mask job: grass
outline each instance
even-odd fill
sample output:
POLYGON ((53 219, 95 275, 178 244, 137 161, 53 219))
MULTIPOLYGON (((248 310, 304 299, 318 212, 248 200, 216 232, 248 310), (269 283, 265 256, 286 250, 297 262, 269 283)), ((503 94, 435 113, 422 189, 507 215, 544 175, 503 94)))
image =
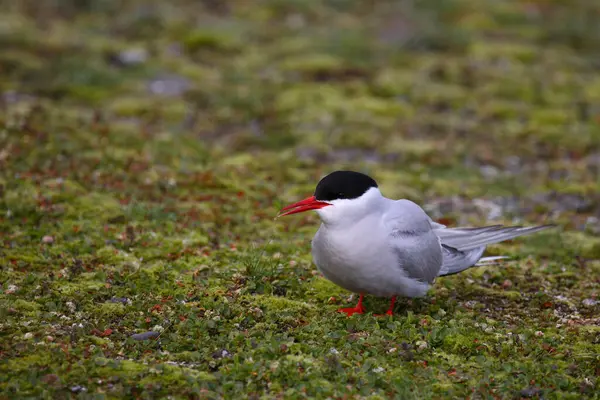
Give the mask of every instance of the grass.
MULTIPOLYGON (((600 384, 600 196, 600 102, 598 4, 594 1, 486 1, 464 0, 404 2, 328 1, 75 1, 23 2, 0 1, 0 92, 0 398, 406 398, 596 398, 600 384), (557 230, 488 247, 488 254, 513 256, 500 267, 484 267, 439 280, 425 299, 399 301, 394 318, 376 318, 369 314, 346 318, 335 310, 356 300, 317 274, 310 256, 310 240, 319 223, 315 214, 272 220, 280 206, 311 194, 319 177, 337 168, 357 169, 374 175, 386 196, 416 200, 437 220, 452 225, 557 223, 557 230)), ((366 308, 378 313, 386 309, 386 299, 367 297, 366 308)))

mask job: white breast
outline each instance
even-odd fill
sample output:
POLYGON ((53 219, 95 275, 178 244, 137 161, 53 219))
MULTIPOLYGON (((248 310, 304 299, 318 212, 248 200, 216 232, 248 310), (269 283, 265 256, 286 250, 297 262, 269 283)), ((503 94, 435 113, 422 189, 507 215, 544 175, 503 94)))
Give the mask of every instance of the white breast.
POLYGON ((428 285, 408 278, 402 269, 395 254, 389 246, 386 230, 378 219, 372 218, 365 218, 359 223, 342 228, 329 227, 323 223, 312 241, 312 253, 314 262, 327 279, 348 290, 357 293, 366 293, 384 297, 396 295, 411 297, 422 296, 428 290, 428 285))

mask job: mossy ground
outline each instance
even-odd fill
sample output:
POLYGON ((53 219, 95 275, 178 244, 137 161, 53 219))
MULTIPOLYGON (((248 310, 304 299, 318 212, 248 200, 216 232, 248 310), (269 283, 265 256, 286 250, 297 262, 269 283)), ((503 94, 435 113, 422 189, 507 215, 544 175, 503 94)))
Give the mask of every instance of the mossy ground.
MULTIPOLYGON (((314 1, 36 1, 0 1, 0 88, 3 92, 0 113, 0 389, 2 398, 271 398, 597 398, 600 391, 600 74, 600 4, 596 1, 493 1, 465 0, 404 2, 344 0, 314 1), (489 247, 489 254, 510 254, 512 261, 439 280, 426 298, 400 302, 393 318, 336 314, 338 306, 354 303, 346 292, 321 278, 310 261, 310 239, 319 222, 314 214, 273 221, 279 206, 310 194, 318 178, 336 168, 360 169, 378 178, 387 197, 406 197, 425 205, 433 217, 448 224, 557 223, 557 230, 489 247)), ((377 313, 385 309, 387 300, 368 297, 366 306, 377 313)))

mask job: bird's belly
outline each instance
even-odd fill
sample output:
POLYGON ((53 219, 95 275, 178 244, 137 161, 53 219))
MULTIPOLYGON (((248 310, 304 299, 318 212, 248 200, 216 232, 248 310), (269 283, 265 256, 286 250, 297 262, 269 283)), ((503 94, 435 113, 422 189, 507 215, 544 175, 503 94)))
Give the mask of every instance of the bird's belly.
MULTIPOLYGON (((398 295, 415 297, 415 286, 402 272, 398 266, 396 258, 384 239, 367 235, 349 235, 345 236, 324 234, 320 230, 312 241, 312 253, 314 262, 325 277, 339 286, 356 293, 366 293, 384 297, 398 295), (348 236, 359 238, 355 240, 348 240, 348 236)), ((418 295, 424 294, 420 284, 416 284, 419 286, 418 295)))

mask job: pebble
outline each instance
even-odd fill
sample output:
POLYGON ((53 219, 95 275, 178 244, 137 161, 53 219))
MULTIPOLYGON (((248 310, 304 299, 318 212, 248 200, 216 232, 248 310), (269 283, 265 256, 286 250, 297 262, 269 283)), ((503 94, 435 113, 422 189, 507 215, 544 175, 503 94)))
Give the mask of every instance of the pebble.
POLYGON ((529 398, 540 395, 541 394, 541 390, 539 388, 535 387, 532 386, 521 390, 519 394, 523 397, 529 398))
POLYGON ((70 390, 74 393, 85 392, 87 391, 87 388, 84 387, 79 385, 75 385, 71 387, 70 386, 70 390))
POLYGON ((70 312, 72 312, 72 313, 76 311, 76 307, 74 303, 69 301, 69 302, 66 303, 66 305, 70 312))
POLYGON ((596 305, 597 303, 598 305, 598 300, 593 299, 589 298, 590 299, 585 299, 582 301, 583 305, 588 306, 586 307, 591 307, 596 305))
POLYGON ((5 290, 5 294, 12 294, 16 292, 19 289, 18 286, 14 285, 9 285, 7 289, 5 290))
POLYGON ((428 348, 428 343, 424 341, 420 341, 416 342, 416 345, 419 350, 423 350, 428 348))
POLYGON ((148 57, 148 52, 143 48, 132 48, 123 51, 119 53, 118 58, 121 63, 125 65, 132 65, 141 64, 147 61, 148 57))
POLYGON ((145 332, 136 334, 129 336, 133 339, 138 341, 147 340, 157 337, 161 334, 160 333, 155 331, 147 331, 149 332, 145 332))
POLYGON ((184 78, 177 76, 163 76, 153 80, 149 84, 149 91, 153 94, 165 96, 169 97, 172 96, 178 96, 184 93, 188 89, 190 85, 189 81, 184 78))

